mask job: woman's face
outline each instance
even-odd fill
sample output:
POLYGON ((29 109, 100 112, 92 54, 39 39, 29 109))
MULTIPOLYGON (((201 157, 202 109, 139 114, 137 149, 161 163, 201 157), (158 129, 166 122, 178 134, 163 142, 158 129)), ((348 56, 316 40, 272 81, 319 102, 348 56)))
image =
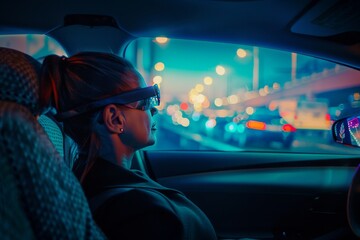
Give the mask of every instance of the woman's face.
MULTIPOLYGON (((125 107, 120 107, 123 111, 123 116, 125 120, 124 123, 124 131, 121 135, 121 138, 124 144, 128 145, 135 149, 140 149, 154 144, 156 140, 156 134, 155 136, 156 128, 156 124, 154 116, 157 112, 155 108, 143 111, 144 110, 133 109, 125 107)), ((142 88, 147 87, 145 82, 141 77, 139 80, 139 87, 142 88)))

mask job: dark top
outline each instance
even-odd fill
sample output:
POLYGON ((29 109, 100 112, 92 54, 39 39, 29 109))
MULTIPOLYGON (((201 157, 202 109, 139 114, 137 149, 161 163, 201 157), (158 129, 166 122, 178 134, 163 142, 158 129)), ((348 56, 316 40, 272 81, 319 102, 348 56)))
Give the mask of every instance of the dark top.
POLYGON ((84 180, 83 185, 84 190, 87 197, 90 202, 103 193, 107 192, 111 189, 125 188, 126 190, 115 194, 109 198, 94 211, 94 219, 109 239, 186 239, 207 240, 216 239, 216 235, 212 225, 205 214, 194 204, 180 192, 176 190, 164 187, 152 180, 140 171, 126 169, 103 159, 98 159, 84 180))

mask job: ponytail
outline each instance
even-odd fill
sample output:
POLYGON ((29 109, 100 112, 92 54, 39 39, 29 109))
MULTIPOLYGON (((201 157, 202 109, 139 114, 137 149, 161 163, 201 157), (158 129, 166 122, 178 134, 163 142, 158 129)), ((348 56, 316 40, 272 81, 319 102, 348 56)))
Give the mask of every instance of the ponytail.
POLYGON ((40 83, 40 104, 45 110, 49 110, 52 106, 58 111, 60 111, 58 90, 60 86, 62 79, 62 71, 66 69, 63 67, 65 60, 66 62, 66 57, 62 56, 62 57, 55 55, 49 55, 44 59, 41 72, 40 83))

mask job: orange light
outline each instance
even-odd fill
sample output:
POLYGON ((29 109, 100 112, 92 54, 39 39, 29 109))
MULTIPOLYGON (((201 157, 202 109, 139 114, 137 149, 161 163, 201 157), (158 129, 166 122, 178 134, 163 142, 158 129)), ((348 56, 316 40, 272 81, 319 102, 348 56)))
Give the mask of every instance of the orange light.
POLYGON ((238 50, 237 48, 237 55, 239 58, 243 58, 247 56, 247 52, 243 49, 239 48, 238 50))
POLYGON ((263 122, 250 120, 250 121, 247 122, 246 125, 247 128, 258 130, 265 130, 266 128, 266 124, 263 122))
POLYGON ((165 67, 164 63, 160 62, 159 62, 157 63, 156 63, 154 67, 156 71, 162 71, 166 68, 165 67))
POLYGON ((297 129, 290 124, 285 124, 282 126, 282 130, 285 132, 295 132, 296 130, 297 129))
POLYGON ((157 37, 156 36, 155 41, 160 44, 164 44, 168 42, 169 39, 166 37, 157 37))

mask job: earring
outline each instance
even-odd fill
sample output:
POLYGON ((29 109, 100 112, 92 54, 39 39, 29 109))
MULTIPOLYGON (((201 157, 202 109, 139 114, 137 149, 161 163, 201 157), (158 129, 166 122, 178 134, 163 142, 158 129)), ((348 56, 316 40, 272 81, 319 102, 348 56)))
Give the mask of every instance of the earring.
POLYGON ((119 129, 121 134, 122 133, 124 132, 124 129, 122 128, 119 129))

